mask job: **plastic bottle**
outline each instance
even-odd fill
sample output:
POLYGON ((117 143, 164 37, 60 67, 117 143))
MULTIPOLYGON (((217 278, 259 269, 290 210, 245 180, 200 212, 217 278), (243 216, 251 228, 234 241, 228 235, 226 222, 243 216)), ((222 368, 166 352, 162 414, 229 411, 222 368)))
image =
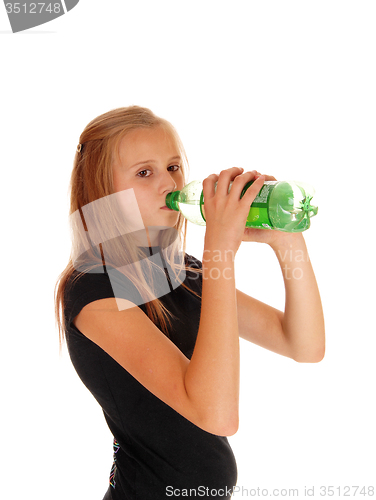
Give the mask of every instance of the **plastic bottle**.
MULTIPOLYGON (((309 204, 315 192, 312 187, 304 183, 292 181, 266 181, 251 205, 247 219, 246 227, 273 229, 288 232, 301 232, 307 230, 310 226, 310 218, 317 214, 318 208, 309 204)), ((193 181, 185 186, 181 191, 174 191, 166 195, 166 204, 168 208, 181 212, 186 219, 198 225, 205 225, 204 202, 202 186, 202 181, 193 181)), ((254 180, 246 184, 241 194, 242 197, 254 180)))

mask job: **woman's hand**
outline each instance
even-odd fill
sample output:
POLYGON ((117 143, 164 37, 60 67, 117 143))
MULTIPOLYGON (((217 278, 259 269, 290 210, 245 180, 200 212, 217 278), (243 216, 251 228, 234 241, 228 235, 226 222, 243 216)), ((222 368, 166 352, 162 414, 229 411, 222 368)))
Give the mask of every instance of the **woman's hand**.
POLYGON ((242 168, 236 167, 224 170, 219 175, 213 174, 207 177, 203 182, 204 205, 206 224, 205 245, 222 250, 230 250, 236 253, 242 241, 249 236, 245 232, 245 226, 250 206, 263 185, 266 178, 254 171, 244 173, 242 168), (251 180, 255 181, 247 190, 242 198, 240 198, 241 193, 245 185, 251 180), (231 180, 233 181, 230 192, 228 192, 231 180), (214 188, 217 181, 217 189, 214 188))

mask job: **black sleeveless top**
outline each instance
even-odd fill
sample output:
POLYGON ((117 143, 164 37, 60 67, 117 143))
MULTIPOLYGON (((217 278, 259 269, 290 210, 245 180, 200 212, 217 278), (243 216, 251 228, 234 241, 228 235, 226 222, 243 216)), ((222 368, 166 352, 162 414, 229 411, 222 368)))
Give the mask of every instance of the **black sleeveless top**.
MULTIPOLYGON (((93 301, 111 297, 122 297, 136 303, 146 315, 146 309, 135 287, 129 282, 116 270, 99 267, 73 280, 78 273, 74 273, 66 289, 64 310, 68 351, 75 369, 82 381, 100 405, 107 423, 114 437, 114 459, 109 476, 110 487, 113 500, 160 500, 178 496, 229 499, 237 478, 236 462, 227 438, 211 434, 197 427, 151 393, 108 354, 79 331, 72 322, 84 306, 93 301), (116 272, 119 276, 115 289, 116 272)), ((170 287, 170 292, 159 298, 167 309, 174 315, 169 332, 169 339, 190 359, 192 355, 199 327, 201 300, 182 286, 170 287)), ((200 261, 186 253, 185 260, 189 267, 184 282, 188 287, 201 295, 202 276, 194 270, 202 266, 200 261)))

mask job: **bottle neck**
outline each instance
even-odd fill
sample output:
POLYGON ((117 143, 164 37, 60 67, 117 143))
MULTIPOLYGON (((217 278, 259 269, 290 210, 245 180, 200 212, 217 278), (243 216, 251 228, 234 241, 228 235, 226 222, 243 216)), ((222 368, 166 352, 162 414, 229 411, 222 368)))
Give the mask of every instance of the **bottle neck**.
POLYGON ((171 209, 177 211, 179 211, 178 203, 180 198, 180 191, 178 190, 179 191, 174 191, 167 194, 165 202, 166 202, 166 206, 171 209))

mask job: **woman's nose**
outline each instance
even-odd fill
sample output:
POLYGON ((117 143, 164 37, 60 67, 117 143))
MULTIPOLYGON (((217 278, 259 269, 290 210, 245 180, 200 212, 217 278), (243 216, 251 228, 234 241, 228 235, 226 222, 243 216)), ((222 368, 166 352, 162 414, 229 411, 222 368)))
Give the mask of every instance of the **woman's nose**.
POLYGON ((171 175, 167 172, 164 176, 162 180, 162 189, 163 193, 167 193, 176 190, 177 186, 174 180, 171 175))

